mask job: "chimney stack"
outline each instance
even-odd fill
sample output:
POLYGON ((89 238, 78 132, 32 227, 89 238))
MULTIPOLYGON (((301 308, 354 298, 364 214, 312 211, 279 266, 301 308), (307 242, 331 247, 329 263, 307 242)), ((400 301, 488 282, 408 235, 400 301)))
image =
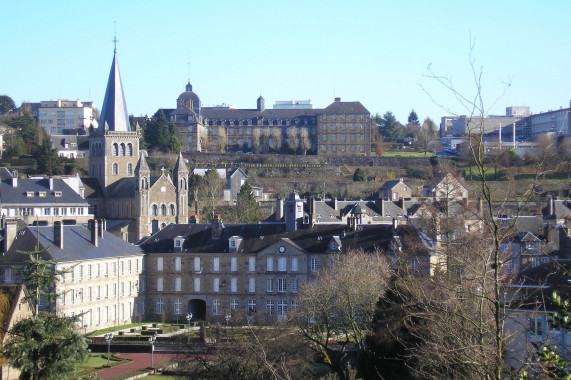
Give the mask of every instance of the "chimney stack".
POLYGON ((89 220, 89 225, 91 232, 91 240, 92 244, 96 247, 98 247, 98 233, 97 228, 98 230, 98 224, 97 220, 93 219, 89 220))
POLYGON ((52 191, 54 190, 54 182, 53 178, 50 177, 49 180, 49 190, 52 191))
POLYGON ((341 102, 341 98, 339 97, 335 97, 335 102, 341 102))
POLYGON ((54 244, 61 249, 65 248, 64 247, 63 240, 63 228, 62 223, 61 221, 58 221, 54 222, 54 244))
POLYGON ((278 197, 276 201, 276 208, 275 215, 276 221, 280 221, 283 219, 284 215, 284 203, 283 199, 280 198, 282 197, 278 197))
POLYGON ((8 252, 17 235, 17 225, 16 221, 12 220, 8 220, 5 222, 4 237, 4 248, 5 252, 8 252))
POLYGON ((104 219, 100 219, 97 221, 97 225, 98 237, 101 239, 103 239, 104 232, 106 229, 106 220, 104 219))
POLYGON ((14 188, 18 187, 18 177, 16 176, 17 177, 12 177, 12 187, 16 187, 14 188))

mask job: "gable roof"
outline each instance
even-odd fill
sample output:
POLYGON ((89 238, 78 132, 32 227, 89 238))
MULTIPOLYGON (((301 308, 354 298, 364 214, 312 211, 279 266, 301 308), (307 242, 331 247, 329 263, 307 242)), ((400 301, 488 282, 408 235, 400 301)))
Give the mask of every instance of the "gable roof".
POLYGON ((70 262, 108 258, 117 258, 143 254, 140 248, 128 243, 106 231, 103 231, 103 238, 99 237, 97 248, 91 241, 91 230, 84 225, 63 225, 63 249, 59 248, 54 241, 54 226, 27 226, 19 230, 14 241, 6 254, 0 257, 0 263, 22 263, 27 261, 28 256, 18 252, 30 252, 35 250, 37 239, 39 236, 40 249, 45 250, 44 257, 57 260, 61 262, 70 262))
POLYGON ((87 202, 78 194, 62 179, 48 178, 32 178, 28 179, 14 179, 16 186, 13 185, 12 179, 8 179, 0 181, 0 204, 15 204, 19 205, 34 204, 75 204, 83 206, 87 206, 87 202), (55 192, 61 192, 61 196, 56 196, 55 192), (39 197, 40 192, 46 195, 39 197), (27 196, 28 193, 33 193, 33 196, 27 196))
POLYGON ((236 253, 256 253, 284 239, 288 239, 294 244, 309 253, 324 253, 328 248, 328 243, 332 237, 337 236, 341 238, 343 251, 360 248, 369 251, 378 248, 388 247, 392 234, 392 226, 382 225, 360 225, 357 231, 348 232, 345 225, 341 224, 329 225, 317 225, 292 232, 285 232, 285 223, 266 223, 262 224, 232 224, 224 226, 221 236, 217 239, 212 239, 212 224, 173 224, 164 228, 139 244, 145 253, 168 253, 173 251, 174 246, 173 239, 178 236, 186 236, 182 251, 189 253, 228 253, 228 239, 233 236, 240 236, 242 240, 236 253))

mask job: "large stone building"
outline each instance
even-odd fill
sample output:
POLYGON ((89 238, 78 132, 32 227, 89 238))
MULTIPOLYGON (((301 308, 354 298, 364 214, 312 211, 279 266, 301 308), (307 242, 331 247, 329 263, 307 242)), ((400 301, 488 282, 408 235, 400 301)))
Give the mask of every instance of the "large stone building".
POLYGON ((187 313, 192 313, 194 319, 222 320, 226 315, 249 315, 255 318, 285 319, 289 311, 297 307, 296 298, 301 285, 312 278, 319 270, 329 265, 331 255, 345 253, 353 249, 362 249, 367 252, 382 248, 389 252, 394 235, 394 225, 340 224, 303 224, 303 201, 292 195, 284 203, 284 222, 274 223, 225 225, 219 218, 210 224, 176 224, 162 230, 141 243, 141 247, 145 253, 147 282, 147 319, 158 319, 162 317, 168 320, 183 319, 187 313))
POLYGON ((140 129, 131 127, 122 87, 116 52, 115 50, 98 128, 89 134, 89 177, 83 180, 86 191, 86 197, 93 208, 95 216, 107 219, 110 225, 120 226, 119 234, 126 240, 133 242, 151 234, 171 223, 186 223, 188 219, 188 170, 183 158, 179 155, 171 176, 163 170, 159 176, 152 176, 146 158, 146 152, 139 149, 139 139, 140 129))
POLYGON ((129 323, 143 318, 145 308, 144 289, 143 254, 139 248, 120 239, 105 231, 105 222, 92 220, 88 225, 65 226, 58 222, 53 226, 30 227, 12 220, 3 221, 4 237, 4 244, 0 258, 0 268, 3 284, 18 284, 23 282, 23 266, 28 257, 20 252, 32 252, 39 248, 44 258, 57 261, 57 269, 69 271, 56 284, 55 292, 60 295, 55 304, 50 305, 40 302, 40 309, 54 312, 61 315, 72 316, 81 315, 80 327, 88 331, 129 323))
POLYGON ((257 144, 260 152, 267 153, 271 150, 278 151, 289 146, 289 141, 293 127, 299 143, 305 134, 309 152, 325 155, 353 155, 358 154, 369 155, 371 143, 371 123, 370 112, 359 102, 342 102, 339 97, 330 105, 323 110, 309 107, 297 107, 266 109, 265 100, 261 95, 257 100, 256 109, 239 109, 228 106, 212 107, 202 107, 200 99, 192 90, 192 85, 188 82, 185 92, 181 93, 177 100, 177 109, 164 109, 167 118, 177 126, 183 152, 218 151, 220 144, 228 151, 252 151, 257 144), (225 140, 225 144, 221 144, 221 138, 225 140), (258 144, 253 140, 258 138, 258 144), (307 133, 301 131, 305 129, 307 133))

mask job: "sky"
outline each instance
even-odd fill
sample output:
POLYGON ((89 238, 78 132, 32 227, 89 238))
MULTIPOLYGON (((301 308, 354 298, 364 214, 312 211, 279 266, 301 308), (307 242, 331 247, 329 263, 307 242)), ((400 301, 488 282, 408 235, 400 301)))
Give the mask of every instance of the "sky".
POLYGON ((228 104, 241 108, 255 108, 258 96, 263 95, 268 109, 278 100, 311 100, 317 109, 326 107, 338 96, 343 101, 360 101, 372 114, 390 111, 404 124, 413 108, 420 120, 429 117, 438 123, 442 115, 469 114, 469 110, 431 75, 449 79, 459 94, 471 100, 478 92, 472 69, 481 74, 481 93, 486 114, 503 116, 507 106, 529 106, 534 113, 570 106, 571 88, 569 37, 571 33, 571 1, 385 1, 292 0, 288 1, 127 1, 5 1, 0 8, 0 33, 4 36, 0 52, 0 94, 12 97, 18 106, 24 101, 35 102, 60 99, 93 101, 100 110, 112 60, 116 32, 118 57, 128 112, 136 116, 152 115, 160 108, 175 108, 176 101, 189 79, 203 106, 228 104))

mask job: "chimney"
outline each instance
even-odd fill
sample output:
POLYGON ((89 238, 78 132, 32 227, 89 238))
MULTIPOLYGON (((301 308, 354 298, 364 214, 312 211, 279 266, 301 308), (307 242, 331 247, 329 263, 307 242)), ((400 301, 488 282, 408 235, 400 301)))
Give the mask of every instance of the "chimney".
POLYGON ((335 97, 335 102, 341 102, 341 98, 339 97, 335 97))
POLYGON ((334 209, 336 212, 338 209, 338 201, 336 197, 334 199, 334 205, 333 203, 334 209))
POLYGON ((89 220, 89 227, 91 231, 91 240, 92 244, 96 247, 98 247, 98 234, 97 230, 98 228, 98 224, 97 220, 93 219, 89 220))
POLYGON ((103 239, 104 232, 106 229, 106 220, 104 219, 99 219, 97 225, 98 237, 101 239, 103 239))
POLYGON ((12 177, 12 187, 16 187, 14 188, 18 187, 18 177, 12 177))
POLYGON ((393 229, 395 229, 396 230, 398 226, 398 222, 397 218, 393 218, 393 229))
POLYGON ((548 199, 548 212, 549 216, 553 216, 555 215, 554 204, 554 200, 552 196, 551 195, 548 199))
POLYGON ((65 248, 64 247, 63 240, 63 228, 62 223, 61 221, 58 221, 54 222, 54 244, 61 249, 65 248))
POLYGON ((221 237, 224 227, 223 223, 222 222, 220 214, 216 214, 213 221, 212 220, 212 225, 211 229, 212 239, 218 239, 221 237))
POLYGON ((381 217, 385 217, 386 213, 385 200, 381 199, 380 202, 380 207, 381 217))
POLYGON ((311 205, 311 226, 313 226, 316 222, 317 218, 316 207, 316 198, 312 197, 310 201, 311 205))
POLYGON ((50 177, 49 180, 49 190, 52 191, 54 190, 54 182, 53 178, 50 177))
POLYGON ((283 199, 280 198, 282 197, 278 197, 276 201, 276 208, 275 215, 276 221, 280 221, 283 219, 284 215, 284 203, 283 199))
POLYGON ((17 224, 15 220, 8 220, 5 222, 4 237, 4 248, 5 252, 8 252, 17 235, 17 224))

